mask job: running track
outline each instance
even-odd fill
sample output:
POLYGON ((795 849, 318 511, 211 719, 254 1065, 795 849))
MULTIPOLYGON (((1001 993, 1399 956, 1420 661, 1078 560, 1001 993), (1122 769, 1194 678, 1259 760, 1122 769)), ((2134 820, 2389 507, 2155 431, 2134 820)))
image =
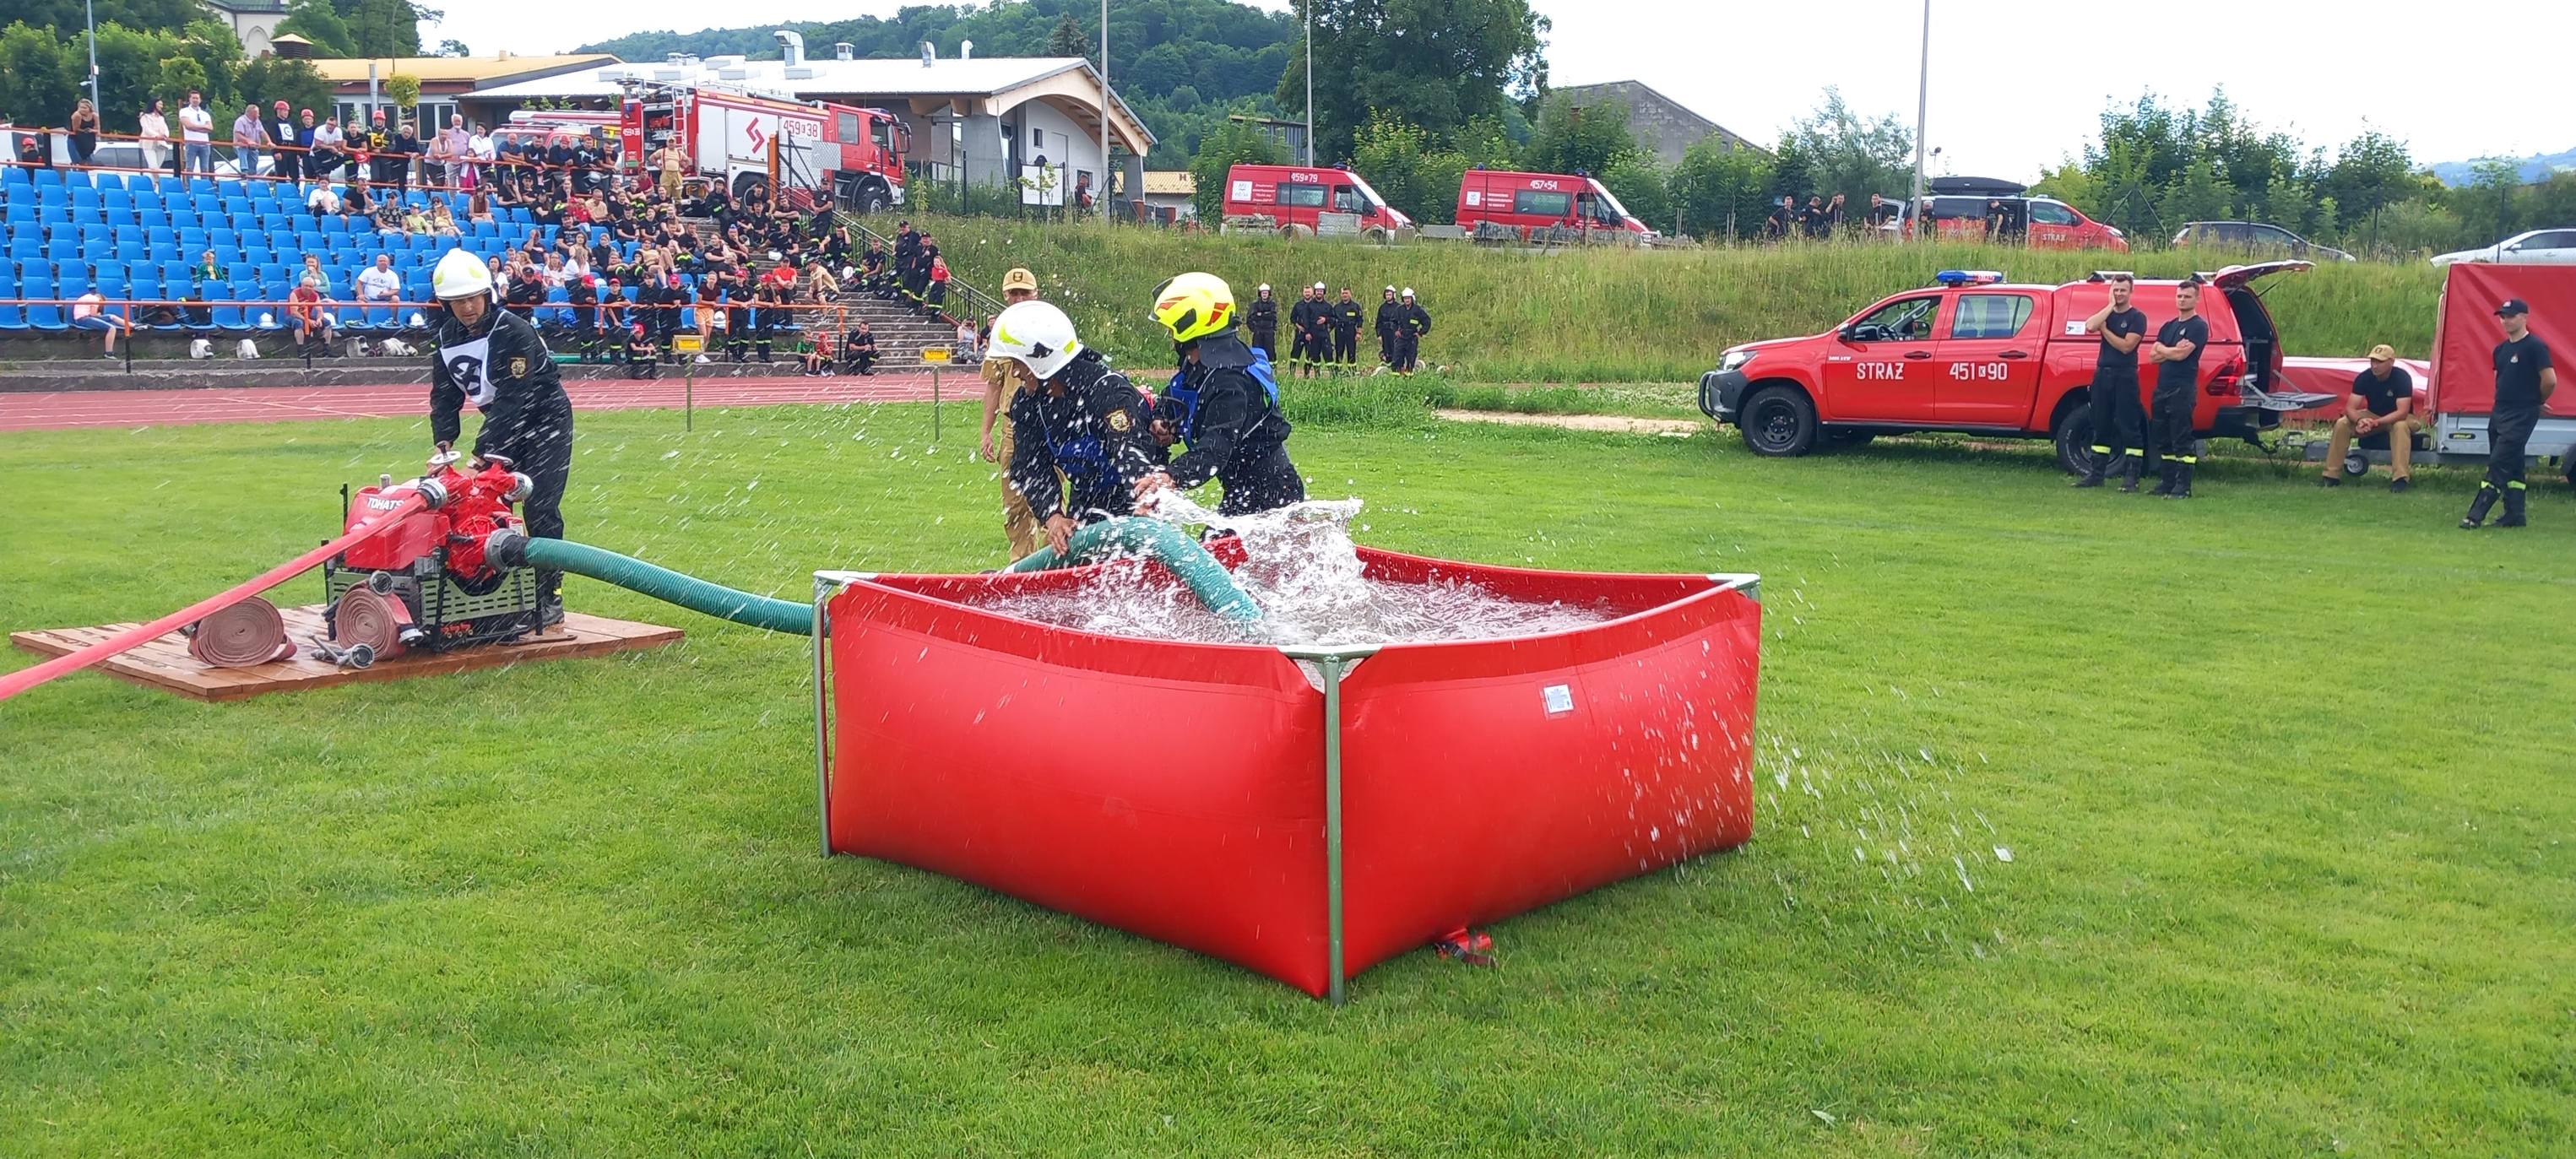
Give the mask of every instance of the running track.
MULTIPOLYGON (((0 392, 0 432, 90 427, 137 427, 207 423, 295 421, 336 418, 416 416, 426 414, 426 384, 399 385, 30 392, 0 392)), ((694 384, 694 404, 697 408, 928 401, 933 383, 927 374, 892 374, 869 377, 716 378, 694 384)), ((643 382, 614 379, 566 381, 565 386, 577 410, 680 408, 683 404, 684 382, 667 377, 643 382)), ((980 394, 981 383, 971 371, 941 375, 942 399, 963 399, 980 394)))

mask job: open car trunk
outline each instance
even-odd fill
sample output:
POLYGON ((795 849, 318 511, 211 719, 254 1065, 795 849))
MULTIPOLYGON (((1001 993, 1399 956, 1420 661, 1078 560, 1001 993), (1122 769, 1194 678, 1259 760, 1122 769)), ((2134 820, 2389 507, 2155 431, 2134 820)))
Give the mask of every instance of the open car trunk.
POLYGON ((2279 331, 2253 282, 2276 273, 2303 272, 2313 267, 2308 261, 2289 260, 2228 267, 2206 277, 2225 297, 2240 332, 2247 369, 2241 384, 2242 405, 2276 414, 2309 409, 2336 401, 2335 396, 2289 390, 2281 379, 2282 357, 2279 331))

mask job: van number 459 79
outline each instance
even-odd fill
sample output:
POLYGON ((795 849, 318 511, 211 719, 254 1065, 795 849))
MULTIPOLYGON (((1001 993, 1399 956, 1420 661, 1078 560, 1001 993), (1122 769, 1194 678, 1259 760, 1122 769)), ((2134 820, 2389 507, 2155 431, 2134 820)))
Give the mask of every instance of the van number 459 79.
POLYGON ((1986 380, 2003 382, 2008 376, 2006 364, 1998 362, 1981 364, 1955 363, 1950 366, 1950 374, 1955 380, 1964 381, 1986 380))

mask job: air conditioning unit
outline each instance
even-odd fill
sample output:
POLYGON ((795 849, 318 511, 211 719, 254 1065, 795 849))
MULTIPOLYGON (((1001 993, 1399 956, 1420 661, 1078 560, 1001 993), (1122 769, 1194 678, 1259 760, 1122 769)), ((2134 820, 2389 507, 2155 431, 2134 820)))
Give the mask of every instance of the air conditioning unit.
POLYGON ((803 66, 785 68, 781 75, 786 79, 812 79, 816 74, 814 68, 803 66))
POLYGON ((748 79, 750 71, 746 68, 735 67, 719 69, 717 75, 720 80, 739 81, 748 79))

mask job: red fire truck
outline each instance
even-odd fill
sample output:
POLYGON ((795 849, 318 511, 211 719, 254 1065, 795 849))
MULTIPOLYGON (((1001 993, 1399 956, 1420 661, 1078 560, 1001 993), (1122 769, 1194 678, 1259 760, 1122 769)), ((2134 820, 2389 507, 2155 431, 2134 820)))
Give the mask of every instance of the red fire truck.
POLYGON ((628 173, 649 181, 659 170, 657 154, 675 139, 689 156, 688 176, 723 185, 736 199, 774 180, 792 203, 827 198, 835 204, 870 213, 903 203, 903 160, 910 147, 909 130, 888 110, 796 101, 706 85, 637 86, 622 103, 622 165, 628 173))

